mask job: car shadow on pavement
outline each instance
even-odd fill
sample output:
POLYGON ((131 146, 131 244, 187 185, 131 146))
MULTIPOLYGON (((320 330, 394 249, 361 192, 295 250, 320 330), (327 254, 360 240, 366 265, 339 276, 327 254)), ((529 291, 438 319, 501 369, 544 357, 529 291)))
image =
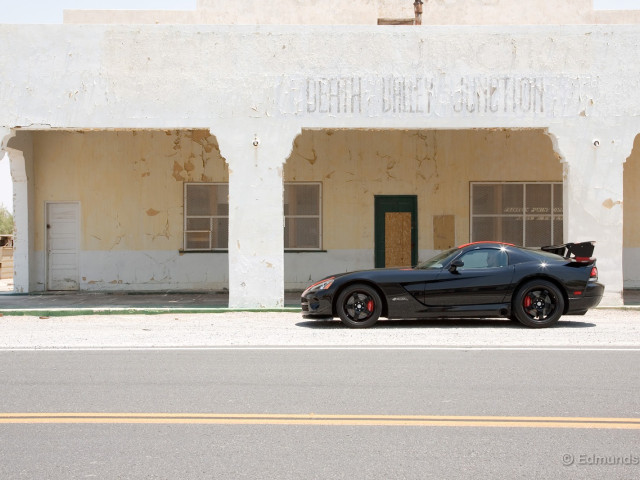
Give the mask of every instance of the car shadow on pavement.
MULTIPOLYGON (((467 318, 463 319, 405 319, 381 320, 369 329, 420 328, 501 328, 533 330, 517 322, 506 319, 480 319, 467 318)), ((296 323, 296 326, 315 329, 332 329, 347 328, 338 319, 330 320, 325 319, 323 320, 313 320, 296 323)), ((549 328, 591 328, 596 327, 596 324, 587 322, 567 320, 560 320, 556 325, 549 328)))

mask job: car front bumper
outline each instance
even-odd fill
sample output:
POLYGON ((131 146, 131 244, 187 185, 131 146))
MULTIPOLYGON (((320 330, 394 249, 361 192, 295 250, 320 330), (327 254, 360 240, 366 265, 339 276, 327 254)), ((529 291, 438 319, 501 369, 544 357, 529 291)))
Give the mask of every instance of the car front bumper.
POLYGON ((333 318, 332 305, 332 298, 326 289, 314 292, 310 292, 301 297, 302 316, 305 318, 333 318))

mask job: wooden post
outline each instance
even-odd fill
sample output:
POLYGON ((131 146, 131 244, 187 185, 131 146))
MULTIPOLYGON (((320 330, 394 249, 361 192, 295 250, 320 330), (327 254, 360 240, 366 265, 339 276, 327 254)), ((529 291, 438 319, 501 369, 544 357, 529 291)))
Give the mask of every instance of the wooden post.
POLYGON ((423 2, 422 0, 415 0, 414 4, 414 8, 415 16, 414 25, 420 25, 422 24, 423 2))

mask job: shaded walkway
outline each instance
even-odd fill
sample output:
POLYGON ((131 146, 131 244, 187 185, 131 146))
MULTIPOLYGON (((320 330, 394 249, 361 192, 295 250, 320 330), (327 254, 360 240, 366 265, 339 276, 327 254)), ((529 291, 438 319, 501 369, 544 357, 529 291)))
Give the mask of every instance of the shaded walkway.
MULTIPOLYGON (((5 291, 0 293, 0 313, 4 310, 37 310, 62 309, 75 310, 118 309, 153 310, 158 309, 195 310, 228 308, 228 292, 78 292, 55 292, 24 294, 15 294, 5 291)), ((300 308, 300 291, 285 292, 285 308, 300 308)))
MULTIPOLYGON (((228 292, 75 292, 42 292, 27 294, 15 294, 10 290, 5 279, 0 287, 0 313, 15 311, 38 311, 38 313, 49 311, 66 311, 70 314, 96 310, 106 310, 105 312, 130 309, 132 313, 158 313, 158 311, 174 310, 184 312, 192 311, 199 312, 214 309, 228 309, 228 292)), ((640 289, 633 289, 624 291, 624 307, 640 306, 640 289)), ((300 291, 286 291, 284 309, 300 309, 300 291)))

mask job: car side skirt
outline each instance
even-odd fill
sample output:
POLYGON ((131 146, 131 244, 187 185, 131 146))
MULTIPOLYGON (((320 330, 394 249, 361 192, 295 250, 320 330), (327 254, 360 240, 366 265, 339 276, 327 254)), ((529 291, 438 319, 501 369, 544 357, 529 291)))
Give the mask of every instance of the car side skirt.
POLYGON ((492 318, 509 317, 511 314, 511 305, 508 303, 498 303, 498 304, 455 306, 445 307, 437 306, 427 307, 423 306, 414 310, 401 312, 400 309, 389 309, 387 318, 391 319, 410 318, 426 318, 467 317, 492 318))

